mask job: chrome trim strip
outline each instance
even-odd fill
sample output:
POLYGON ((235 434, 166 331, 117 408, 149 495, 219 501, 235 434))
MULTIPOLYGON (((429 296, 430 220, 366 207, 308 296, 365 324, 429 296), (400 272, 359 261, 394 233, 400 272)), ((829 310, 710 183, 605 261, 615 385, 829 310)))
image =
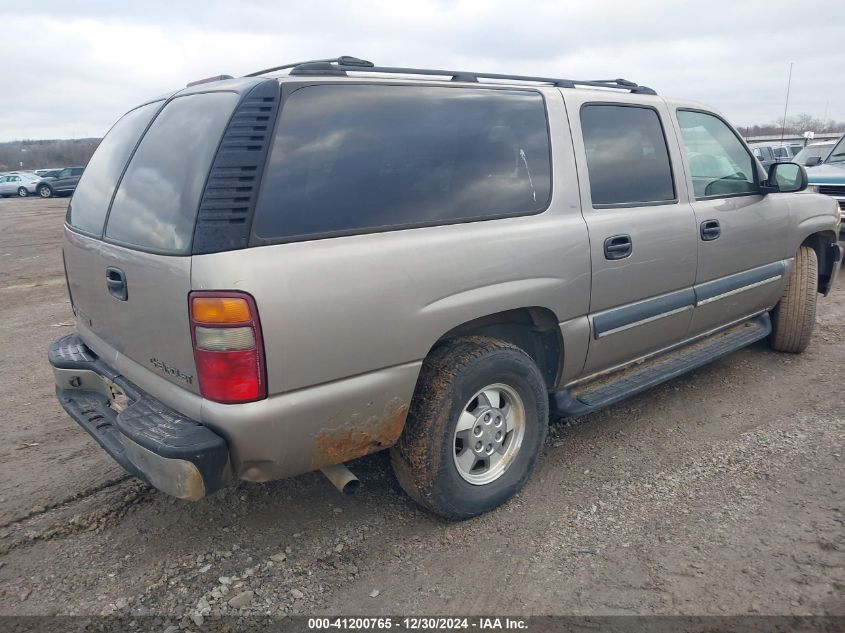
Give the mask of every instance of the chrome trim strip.
POLYGON ((758 310, 747 315, 718 326, 689 338, 648 353, 642 355, 632 360, 623 362, 606 369, 601 370, 573 380, 563 385, 559 390, 565 390, 593 380, 602 375, 608 375, 624 369, 628 367, 645 361, 656 356, 673 351, 680 348, 694 343, 733 326, 756 317, 769 311, 770 310, 758 310))
POLYGON ((738 294, 745 291, 771 283, 782 279, 784 275, 780 274, 779 275, 772 277, 735 289, 701 300, 696 303, 696 307, 702 306, 721 299, 738 294))
POLYGON ((597 339, 604 335, 643 323, 647 322, 655 317, 660 318, 671 312, 682 308, 694 306, 696 298, 695 292, 691 286, 682 289, 598 312, 591 316, 591 324, 593 337, 597 339))
POLYGON ((595 338, 600 339, 609 335, 627 330, 637 326, 651 322, 692 309, 694 305, 688 305, 656 315, 623 325, 616 328, 596 333, 595 338))

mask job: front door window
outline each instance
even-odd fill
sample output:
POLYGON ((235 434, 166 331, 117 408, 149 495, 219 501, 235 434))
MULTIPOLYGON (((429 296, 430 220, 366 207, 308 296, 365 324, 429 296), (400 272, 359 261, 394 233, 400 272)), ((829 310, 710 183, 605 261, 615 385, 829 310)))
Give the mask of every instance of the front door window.
POLYGON ((734 132, 720 119, 713 115, 696 111, 679 110, 677 114, 684 146, 689 162, 696 199, 740 195, 747 195, 760 192, 754 160, 734 132))

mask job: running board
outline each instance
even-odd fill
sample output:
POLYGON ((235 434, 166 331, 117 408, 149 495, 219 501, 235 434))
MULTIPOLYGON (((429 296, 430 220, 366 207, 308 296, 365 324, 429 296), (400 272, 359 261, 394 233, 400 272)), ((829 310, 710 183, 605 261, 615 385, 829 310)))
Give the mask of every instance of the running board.
POLYGON ((768 312, 698 340, 683 347, 648 359, 640 363, 623 368, 610 374, 605 374, 557 392, 550 397, 550 411, 560 417, 580 416, 595 411, 704 365, 717 358, 740 349, 768 336, 771 331, 771 323, 768 312))

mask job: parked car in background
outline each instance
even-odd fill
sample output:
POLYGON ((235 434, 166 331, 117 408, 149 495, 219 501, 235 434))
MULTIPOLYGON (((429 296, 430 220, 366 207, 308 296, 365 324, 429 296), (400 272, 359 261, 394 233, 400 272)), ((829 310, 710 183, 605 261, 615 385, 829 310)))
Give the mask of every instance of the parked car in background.
MULTIPOLYGON (((841 216, 845 211, 845 135, 836 142, 836 143, 830 152, 821 163, 817 163, 813 166, 808 166, 807 170, 809 189, 817 193, 828 195, 836 199, 839 205, 841 216)), ((840 241, 845 241, 845 228, 841 228, 839 237, 840 241)))
POLYGON ((804 167, 786 161, 764 171, 723 116, 696 103, 664 98, 650 89, 624 80, 587 82, 500 75, 494 83, 473 72, 380 68, 357 58, 301 64, 280 78, 258 76, 206 82, 142 104, 116 122, 93 156, 66 216, 63 256, 77 331, 54 342, 49 353, 61 406, 128 471, 177 498, 200 499, 235 479, 265 481, 328 468, 388 447, 399 483, 419 504, 451 520, 469 517, 499 506, 523 487, 543 449, 550 415, 583 416, 764 338, 777 351, 800 353, 811 340, 817 297, 830 291, 840 271, 839 218, 835 202, 821 195, 795 193, 808 186, 804 167))
POLYGON ((39 169, 32 172, 40 176, 44 177, 48 175, 52 172, 57 172, 61 171, 61 168, 46 168, 42 169, 39 169))
POLYGON ((84 167, 70 167, 49 172, 43 176, 43 182, 38 188, 38 194, 42 197, 50 197, 54 195, 69 195, 74 191, 84 171, 84 167))
POLYGON ((836 141, 825 141, 808 145, 801 150, 798 154, 796 154, 792 161, 793 162, 809 167, 815 166, 823 162, 825 158, 829 155, 832 149, 836 145, 836 141))
POLYGON ((793 156, 801 149, 800 145, 793 146, 788 144, 757 143, 749 145, 754 155, 763 165, 767 169, 772 164, 776 162, 790 162, 793 156))
POLYGON ((38 192, 38 186, 42 181, 40 177, 34 173, 20 172, 15 173, 10 173, 4 176, 0 177, 0 196, 4 197, 11 196, 25 197, 38 192))

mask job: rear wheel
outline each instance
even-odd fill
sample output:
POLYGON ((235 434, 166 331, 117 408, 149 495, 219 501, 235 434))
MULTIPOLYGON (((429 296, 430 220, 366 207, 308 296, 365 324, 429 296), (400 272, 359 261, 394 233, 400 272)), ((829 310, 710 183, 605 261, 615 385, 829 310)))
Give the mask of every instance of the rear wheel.
POLYGON ((17 192, 19 197, 27 197, 29 194, 28 190, 24 187, 20 187, 17 192))
POLYGON ((45 198, 50 198, 53 194, 52 188, 48 185, 44 184, 39 186, 37 190, 40 197, 45 198))
POLYGON ((438 515, 451 519, 464 519, 490 510, 505 502, 520 490, 532 471, 541 450, 548 426, 548 395, 542 375, 532 359, 521 349, 503 341, 479 337, 468 337, 447 342, 435 349, 424 362, 402 436, 391 452, 393 468, 403 489, 420 504, 438 515))
POLYGON ((772 333, 770 337, 770 346, 777 351, 796 353, 803 352, 809 343, 814 326, 818 293, 818 267, 816 251, 810 247, 802 246, 796 254, 794 265, 782 297, 772 312, 772 333))

